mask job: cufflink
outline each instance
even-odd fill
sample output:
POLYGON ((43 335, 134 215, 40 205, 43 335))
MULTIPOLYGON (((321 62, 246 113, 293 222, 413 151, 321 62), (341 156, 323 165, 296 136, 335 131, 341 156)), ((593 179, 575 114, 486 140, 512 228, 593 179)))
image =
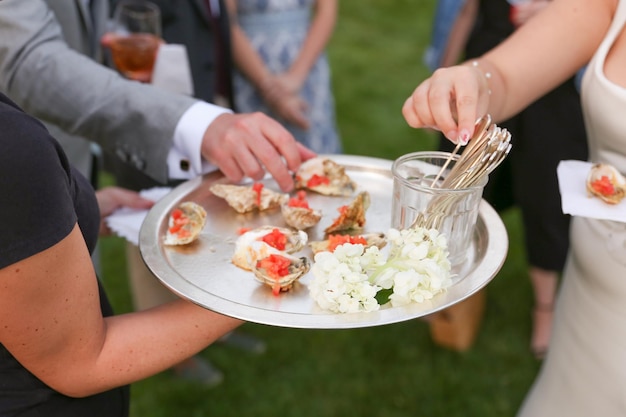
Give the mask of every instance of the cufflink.
POLYGON ((182 159, 184 160, 180 160, 180 168, 181 170, 186 172, 189 171, 190 167, 190 163, 188 160, 182 159))

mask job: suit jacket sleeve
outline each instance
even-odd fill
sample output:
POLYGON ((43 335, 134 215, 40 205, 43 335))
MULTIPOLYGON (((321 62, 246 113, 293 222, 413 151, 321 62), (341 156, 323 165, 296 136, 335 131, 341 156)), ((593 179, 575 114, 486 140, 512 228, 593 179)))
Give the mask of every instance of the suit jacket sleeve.
POLYGON ((159 182, 167 182, 167 170, 166 161, 176 125, 182 115, 196 100, 189 97, 174 94, 140 83, 126 80, 113 71, 68 47, 54 14, 43 0, 1 0, 0 5, 0 91, 4 92, 29 113, 43 120, 57 125, 69 133, 82 136, 94 141, 159 182))

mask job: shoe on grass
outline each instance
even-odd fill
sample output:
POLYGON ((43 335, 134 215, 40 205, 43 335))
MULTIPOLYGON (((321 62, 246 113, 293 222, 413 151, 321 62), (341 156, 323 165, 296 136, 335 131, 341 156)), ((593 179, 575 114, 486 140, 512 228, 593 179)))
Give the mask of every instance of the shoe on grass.
POLYGON ((208 388, 212 388, 223 383, 224 375, 220 370, 216 368, 208 361, 198 356, 194 356, 172 368, 174 374, 178 379, 201 384, 208 388))
POLYGON ((266 346, 265 342, 253 336, 243 333, 234 331, 225 335, 217 341, 227 346, 231 346, 239 349, 244 351, 256 354, 263 354, 266 350, 266 346))

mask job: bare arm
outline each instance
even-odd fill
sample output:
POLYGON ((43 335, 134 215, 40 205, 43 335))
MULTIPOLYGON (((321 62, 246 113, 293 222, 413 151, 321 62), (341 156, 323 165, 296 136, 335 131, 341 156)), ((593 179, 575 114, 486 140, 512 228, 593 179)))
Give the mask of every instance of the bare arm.
POLYGON ((262 90, 264 85, 271 75, 262 59, 253 47, 248 37, 238 23, 237 14, 237 5, 236 0, 226 0, 231 26, 231 31, 233 55, 234 61, 238 68, 250 81, 257 89, 262 90))
POLYGON ((490 112, 496 121, 503 120, 519 111, 566 80, 590 60, 607 31, 617 5, 617 0, 598 0, 594 2, 583 0, 554 0, 540 13, 521 27, 505 41, 479 59, 477 68, 468 64, 438 70, 428 79, 419 85, 403 106, 403 114, 410 126, 417 127, 434 127, 439 129, 451 140, 455 142, 471 135, 475 121, 478 115, 490 112), (490 73, 492 77, 487 80, 485 73, 490 73))
POLYGON ((3 289, 0 293, 0 342, 31 372, 54 389, 66 395, 79 397, 89 395, 136 381, 159 372, 196 353, 227 332, 238 326, 241 322, 204 309, 186 301, 180 300, 146 311, 104 318, 100 311, 97 282, 80 229, 76 226, 64 240, 46 250, 0 270, 0 281, 3 289))
POLYGON ((297 92, 301 88, 315 62, 324 51, 331 37, 334 30, 337 18, 337 0, 317 0, 315 3, 315 14, 310 26, 307 36, 297 57, 289 69, 287 75, 293 84, 292 86, 297 92))
POLYGON ((261 57, 254 48, 244 31, 238 23, 236 0, 226 0, 230 19, 232 44, 234 62, 239 70, 259 92, 269 107, 286 120, 302 128, 308 128, 308 121, 304 113, 307 103, 297 94, 297 90, 284 88, 283 84, 279 82, 278 76, 270 71, 261 57))

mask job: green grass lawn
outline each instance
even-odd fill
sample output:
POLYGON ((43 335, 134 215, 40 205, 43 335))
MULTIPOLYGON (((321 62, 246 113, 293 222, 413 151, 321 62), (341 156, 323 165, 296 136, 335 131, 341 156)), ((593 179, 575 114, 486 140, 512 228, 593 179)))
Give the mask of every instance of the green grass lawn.
MULTIPOLYGON (((218 344, 201 353, 226 373, 223 385, 210 390, 174 379, 166 372, 136 384, 132 388, 132 417, 195 416, 251 417, 256 416, 318 417, 371 416, 381 417, 454 416, 506 417, 514 416, 539 367, 529 351, 531 293, 521 241, 522 235, 518 212, 512 211, 503 215, 510 239, 509 254, 502 270, 488 287, 486 315, 476 342, 468 352, 458 353, 436 346, 430 339, 428 325, 419 320, 372 328, 352 330, 305 330, 278 328, 248 323, 241 329, 265 339, 269 349, 263 356, 253 356, 218 344)), ((340 2, 340 15, 335 35, 329 48, 339 127, 346 153, 394 159, 404 153, 435 148, 435 137, 432 133, 410 129, 403 120, 400 109, 404 100, 428 73, 421 63, 421 55, 428 40, 434 0, 354 0, 340 2)), ((107 238, 102 241, 103 279, 117 312, 130 311, 130 298, 125 273, 123 249, 120 238, 107 238)))

